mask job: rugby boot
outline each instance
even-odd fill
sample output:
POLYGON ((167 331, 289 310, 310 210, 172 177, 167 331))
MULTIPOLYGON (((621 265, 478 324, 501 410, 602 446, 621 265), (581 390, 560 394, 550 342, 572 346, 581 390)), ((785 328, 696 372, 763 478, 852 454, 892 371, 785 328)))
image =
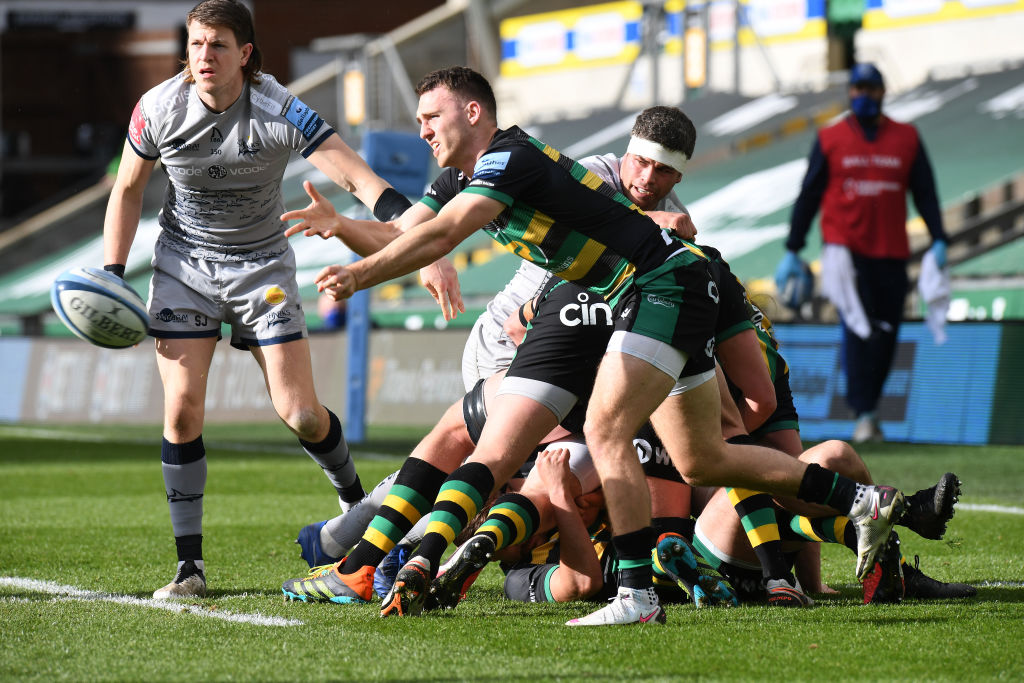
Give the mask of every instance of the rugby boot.
POLYGON ((697 608, 701 608, 716 605, 733 606, 738 605, 738 599, 729 582, 706 562, 701 562, 699 555, 682 536, 674 533, 665 533, 660 536, 656 545, 652 552, 652 562, 655 574, 661 573, 674 581, 687 592, 697 608))
POLYGON ((300 555, 311 568, 336 564, 341 558, 331 556, 324 552, 320 539, 321 530, 326 524, 328 520, 307 525, 301 529, 295 542, 301 549, 300 555))
POLYGON ((174 580, 162 588, 155 591, 153 595, 154 599, 206 597, 206 583, 204 573, 193 560, 185 560, 179 565, 174 580))
POLYGON ((953 599, 973 597, 977 595, 977 589, 969 584, 959 583, 945 583, 925 575, 919 568, 919 557, 915 554, 913 567, 907 563, 903 568, 907 598, 926 599, 953 599))
POLYGON ((816 603, 797 586, 795 578, 785 577, 781 578, 765 579, 765 591, 768 605, 780 607, 813 607, 816 603))
POLYGON ((384 599, 380 613, 380 617, 399 616, 416 616, 422 612, 425 600, 429 591, 431 581, 430 570, 430 562, 427 558, 417 555, 407 562, 397 574, 393 585, 384 599))
POLYGON ((893 532, 886 543, 878 554, 875 564, 862 583, 863 595, 863 604, 894 604, 902 601, 905 593, 904 573, 902 567, 900 544, 897 534, 893 532))
POLYGON ((425 609, 452 609, 464 598, 469 588, 489 562, 495 550, 494 540, 489 535, 479 534, 465 542, 439 570, 438 575, 431 584, 428 598, 425 603, 425 609))
POLYGON ((373 586, 377 595, 383 599, 390 590, 398 572, 408 559, 414 547, 407 544, 398 544, 389 552, 375 570, 373 586))
POLYGON ((888 538, 895 520, 900 518, 906 506, 903 494, 893 487, 872 485, 874 486, 858 486, 859 492, 848 515, 849 519, 854 523, 857 537, 857 553, 856 576, 862 582, 874 566, 877 555, 888 538))
POLYGON ((286 581, 281 587, 286 600, 300 600, 304 602, 329 602, 339 604, 361 604, 368 603, 372 596, 373 567, 363 567, 354 574, 344 575, 339 572, 346 558, 334 564, 312 568, 307 576, 286 581))
POLYGON ((584 617, 567 621, 566 626, 577 626, 620 625, 638 623, 642 624, 651 623, 666 624, 666 615, 660 604, 654 588, 636 589, 619 586, 616 597, 611 599, 608 605, 584 617))
POLYGON ((955 515, 955 506, 961 494, 961 481, 954 473, 945 473, 939 480, 936 485, 919 491, 906 498, 906 510, 896 523, 909 528, 923 538, 934 540, 942 539, 948 522, 955 515))

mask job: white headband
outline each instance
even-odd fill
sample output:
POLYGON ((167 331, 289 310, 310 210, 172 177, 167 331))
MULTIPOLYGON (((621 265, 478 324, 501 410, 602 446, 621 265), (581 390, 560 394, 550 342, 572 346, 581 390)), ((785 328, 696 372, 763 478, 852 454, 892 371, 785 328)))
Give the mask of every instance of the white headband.
POLYGON ((628 144, 626 152, 647 158, 670 167, 682 174, 690 157, 681 152, 671 150, 656 142, 638 137, 632 136, 628 144))

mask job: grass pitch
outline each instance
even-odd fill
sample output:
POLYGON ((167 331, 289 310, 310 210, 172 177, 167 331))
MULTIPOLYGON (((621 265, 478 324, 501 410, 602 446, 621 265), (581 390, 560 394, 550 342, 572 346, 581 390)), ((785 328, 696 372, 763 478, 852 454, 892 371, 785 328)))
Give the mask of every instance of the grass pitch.
MULTIPOLYGON (((823 576, 841 595, 816 597, 819 606, 808 611, 760 607, 698 610, 686 605, 668 606, 668 626, 569 629, 563 622, 593 610, 594 604, 526 605, 504 600, 498 567, 489 567, 457 610, 407 619, 379 619, 379 605, 343 606, 283 602, 279 584, 307 570, 293 541, 300 527, 338 512, 332 488, 281 426, 213 426, 206 431, 209 476, 205 502, 205 550, 210 597, 169 606, 149 600, 153 590, 172 579, 175 557, 159 465, 159 428, 94 427, 70 429, 0 425, 0 677, 4 680, 545 680, 595 678, 766 680, 1021 680, 1024 674, 1024 509, 1024 447, 871 446, 860 450, 877 480, 912 491, 932 484, 943 471, 956 471, 964 482, 960 508, 943 541, 925 541, 905 530, 901 535, 906 556, 921 555, 921 568, 935 578, 970 582, 980 589, 976 599, 861 607, 850 551, 834 546, 823 547, 823 576)), ((352 448, 367 488, 398 467, 419 431, 371 432, 369 443, 352 448)))

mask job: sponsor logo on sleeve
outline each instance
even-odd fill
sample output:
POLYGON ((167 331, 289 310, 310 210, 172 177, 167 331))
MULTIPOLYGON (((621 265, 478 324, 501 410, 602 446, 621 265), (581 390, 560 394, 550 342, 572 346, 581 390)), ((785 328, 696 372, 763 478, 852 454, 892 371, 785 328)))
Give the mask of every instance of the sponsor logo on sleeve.
POLYGON ((500 176, 507 166, 510 156, 510 152, 498 152, 485 155, 478 160, 473 172, 473 181, 483 178, 496 177, 500 176))
POLYGON ((133 144, 137 147, 142 146, 142 133, 146 125, 146 121, 142 109, 140 100, 136 104, 132 114, 128 134, 133 144))
POLYGON ((292 96, 287 101, 281 113, 286 119, 302 132, 303 137, 307 140, 311 139, 323 125, 323 121, 315 111, 306 105, 296 97, 292 96))

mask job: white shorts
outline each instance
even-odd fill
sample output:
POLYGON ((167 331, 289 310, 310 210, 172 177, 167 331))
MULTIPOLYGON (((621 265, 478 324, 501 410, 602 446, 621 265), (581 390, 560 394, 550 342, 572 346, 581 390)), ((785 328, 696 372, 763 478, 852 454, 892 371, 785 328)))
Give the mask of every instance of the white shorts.
POLYGON ((487 379, 492 375, 509 367, 516 352, 516 346, 493 322, 489 312, 485 312, 476 321, 465 344, 462 361, 462 372, 466 392, 470 391, 480 379, 487 379))

